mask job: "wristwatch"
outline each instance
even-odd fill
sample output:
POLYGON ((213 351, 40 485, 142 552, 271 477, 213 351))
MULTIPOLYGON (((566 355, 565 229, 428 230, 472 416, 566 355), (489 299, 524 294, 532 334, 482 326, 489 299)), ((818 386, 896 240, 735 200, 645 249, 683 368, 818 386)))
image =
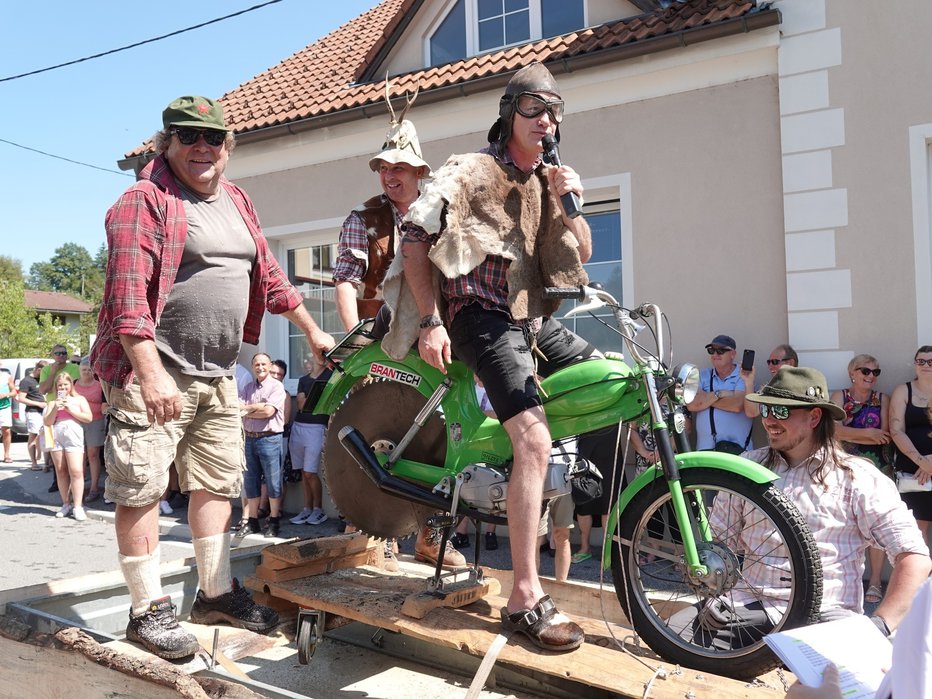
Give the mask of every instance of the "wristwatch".
POLYGON ((439 316, 435 315, 429 315, 422 317, 419 324, 419 328, 423 329, 431 327, 442 326, 443 322, 439 316))
POLYGON ((716 390, 713 394, 716 400, 720 399, 722 396, 722 391, 720 390, 716 390))

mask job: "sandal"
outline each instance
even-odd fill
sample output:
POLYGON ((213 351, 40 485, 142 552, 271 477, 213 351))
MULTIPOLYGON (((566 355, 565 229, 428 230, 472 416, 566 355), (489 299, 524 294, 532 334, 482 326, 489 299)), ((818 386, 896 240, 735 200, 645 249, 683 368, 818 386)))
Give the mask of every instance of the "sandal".
POLYGON ((539 648, 550 651, 565 651, 577 649, 583 642, 585 638, 584 630, 569 618, 557 611, 551 597, 547 594, 531 609, 526 609, 510 614, 505 606, 501 609, 502 627, 506 633, 520 632, 539 648))
POLYGON ((571 556, 571 563, 575 564, 583 562, 592 559, 592 554, 589 552, 577 552, 571 556))
POLYGON ((872 604, 881 602, 883 598, 883 593, 881 587, 876 585, 870 585, 865 595, 865 602, 872 603, 872 604))

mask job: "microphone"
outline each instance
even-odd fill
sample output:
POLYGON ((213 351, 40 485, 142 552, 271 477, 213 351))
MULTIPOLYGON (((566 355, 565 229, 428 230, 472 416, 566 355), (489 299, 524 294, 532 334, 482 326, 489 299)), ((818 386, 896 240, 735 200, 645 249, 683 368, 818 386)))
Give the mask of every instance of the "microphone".
MULTIPOLYGON (((552 135, 546 134, 542 139, 544 161, 551 165, 558 167, 562 166, 556 141, 552 135)), ((564 209, 568 218, 572 219, 577 217, 582 213, 580 200, 577 194, 571 191, 560 196, 564 209)))

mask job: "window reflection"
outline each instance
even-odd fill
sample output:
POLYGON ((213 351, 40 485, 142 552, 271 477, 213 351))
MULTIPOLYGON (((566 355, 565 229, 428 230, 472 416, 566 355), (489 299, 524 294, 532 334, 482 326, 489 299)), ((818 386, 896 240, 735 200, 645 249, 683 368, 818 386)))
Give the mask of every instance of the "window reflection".
MULTIPOLYGON (((335 292, 332 279, 333 266, 337 255, 337 243, 288 250, 288 276, 304 299, 304 306, 322 329, 336 337, 342 336, 343 332, 336 309, 335 300, 335 292)), ((288 358, 289 378, 297 378, 307 372, 303 368, 308 348, 305 336, 295 325, 289 323, 289 354, 288 358)))

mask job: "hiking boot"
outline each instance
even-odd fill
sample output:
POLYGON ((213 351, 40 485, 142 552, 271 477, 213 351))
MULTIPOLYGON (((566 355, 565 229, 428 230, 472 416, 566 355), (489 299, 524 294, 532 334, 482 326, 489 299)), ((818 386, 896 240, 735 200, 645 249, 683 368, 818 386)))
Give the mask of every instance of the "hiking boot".
POLYGON ((268 633, 278 624, 279 616, 277 612, 268 607, 255 603, 249 592, 240 586, 237 579, 233 578, 231 591, 212 599, 205 596, 202 590, 198 591, 197 596, 190 613, 190 620, 195 623, 206 624, 228 623, 235 627, 247 629, 259 633, 268 633))
MULTIPOLYGON (((416 541, 415 548, 415 559, 421 561, 436 565, 440 552, 440 535, 434 528, 425 527, 423 540, 416 541)), ((452 569, 468 567, 463 554, 453 548, 448 539, 443 555, 443 568, 452 569)))
POLYGON ((267 525, 267 528, 264 534, 266 538, 276 538, 280 536, 280 517, 268 517, 266 521, 267 525))
POLYGON ((465 548, 469 546, 470 542, 469 535, 456 532, 451 537, 449 541, 452 546, 457 550, 465 548))
POLYGON ((487 532, 485 535, 485 549, 490 551, 498 549, 498 543, 497 534, 494 532, 487 532))
POLYGON ((249 518, 239 524, 235 536, 237 538, 242 538, 250 534, 256 534, 262 532, 257 518, 249 518))
POLYGON ((126 631, 127 640, 138 643, 160 658, 172 660, 194 655, 200 647, 195 636, 184 630, 179 624, 175 616, 176 607, 172 604, 169 595, 150 602, 149 610, 137 618, 130 613, 130 619, 126 631))

